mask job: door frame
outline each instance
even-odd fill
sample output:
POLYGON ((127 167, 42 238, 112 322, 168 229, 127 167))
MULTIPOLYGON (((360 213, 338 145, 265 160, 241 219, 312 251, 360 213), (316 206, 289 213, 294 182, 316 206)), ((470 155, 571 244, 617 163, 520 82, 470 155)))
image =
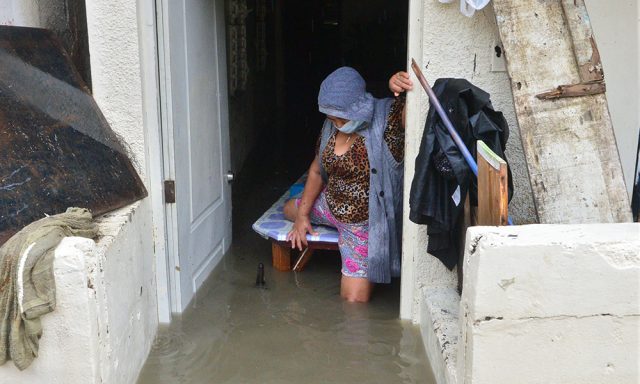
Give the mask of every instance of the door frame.
MULTIPOLYGON (((172 313, 180 313, 184 305, 180 301, 180 275, 178 253, 176 204, 164 204, 163 180, 175 178, 173 131, 171 104, 171 80, 169 68, 169 43, 165 36, 165 32, 168 28, 165 17, 169 0, 139 0, 140 9, 141 71, 143 83, 143 97, 145 105, 145 127, 147 140, 148 172, 153 215, 158 315, 160 323, 170 323, 172 313)), ((400 300, 400 319, 417 320, 415 261, 414 252, 410 247, 403 246, 400 300)), ((407 62, 408 69, 412 56, 420 61, 423 53, 422 26, 423 8, 421 0, 409 0, 407 62)), ((407 125, 419 124, 421 98, 409 92, 407 99, 407 125)), ((403 239, 403 245, 410 243, 410 239, 415 238, 417 230, 405 221, 403 239)), ((228 113, 228 99, 221 103, 221 113, 228 113)), ((405 181, 405 206, 408 206, 408 189, 405 181)), ((226 92, 226 84, 220 84, 220 91, 226 92)), ((226 54, 222 62, 226 73, 226 54)), ((228 135, 225 145, 229 146, 228 135)))
MULTIPOLYGON (((160 183, 164 187, 164 180, 175 180, 175 157, 174 134, 171 83, 170 58, 170 42, 167 35, 168 27, 168 20, 165 16, 168 12, 168 1, 162 0, 152 0, 155 4, 155 15, 157 47, 156 53, 157 57, 158 78, 159 114, 161 121, 159 128, 161 139, 163 157, 157 165, 163 168, 163 178, 160 183)), ((160 214, 164 215, 164 224, 166 236, 165 241, 166 247, 164 264, 166 268, 166 275, 163 282, 158 282, 158 286, 164 284, 166 300, 170 303, 169 307, 171 313, 181 313, 183 306, 181 302, 180 287, 180 268, 176 204, 165 203, 163 195, 163 205, 160 214)))
MULTIPOLYGON (((420 257, 414 244, 419 232, 419 227, 408 220, 409 195, 411 188, 411 181, 413 177, 412 170, 407 167, 407 154, 413 153, 408 146, 412 143, 419 143, 421 138, 417 136, 419 130, 408 128, 422 126, 424 121, 421 111, 422 97, 418 86, 416 92, 408 92, 406 102, 405 153, 404 200, 402 247, 402 261, 400 303, 400 319, 419 321, 419 295, 416 277, 417 258, 420 257)), ((419 84, 415 76, 410 70, 412 57, 420 64, 423 58, 423 19, 424 13, 422 0, 409 0, 409 7, 407 41, 407 68, 415 85, 419 84)))
POLYGON ((142 82, 143 103, 147 164, 147 172, 149 195, 151 202, 156 280, 157 309, 159 323, 169 324, 176 305, 172 288, 172 277, 170 271, 170 248, 169 238, 171 234, 167 224, 171 222, 170 210, 165 209, 163 181, 170 176, 169 158, 172 153, 168 151, 166 140, 168 136, 165 127, 166 118, 165 114, 166 108, 162 105, 161 88, 163 81, 161 74, 161 50, 164 44, 161 35, 160 18, 158 12, 161 0, 138 0, 139 10, 138 16, 141 76, 142 82))

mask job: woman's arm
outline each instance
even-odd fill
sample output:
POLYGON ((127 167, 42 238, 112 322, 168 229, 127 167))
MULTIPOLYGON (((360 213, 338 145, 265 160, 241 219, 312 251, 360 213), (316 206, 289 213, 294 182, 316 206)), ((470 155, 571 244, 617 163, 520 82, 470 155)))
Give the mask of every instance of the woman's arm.
POLYGON ((298 208, 298 216, 303 215, 308 217, 313 205, 323 188, 324 183, 322 179, 318 157, 316 157, 311 164, 308 171, 308 175, 298 208))
MULTIPOLYGON (((393 92, 396 97, 405 91, 412 90, 412 86, 413 84, 408 73, 403 71, 400 71, 392 76, 389 80, 389 89, 393 92)), ((404 107, 402 113, 402 126, 404 129, 406 118, 406 107, 404 107)))
POLYGON ((295 221, 292 229, 287 236, 287 240, 291 242, 292 248, 297 248, 302 250, 303 246, 307 246, 306 234, 309 233, 316 235, 311 225, 309 217, 312 208, 315 201, 323 189, 324 183, 322 179, 318 157, 316 156, 309 169, 307 179, 299 205, 297 208, 295 221))

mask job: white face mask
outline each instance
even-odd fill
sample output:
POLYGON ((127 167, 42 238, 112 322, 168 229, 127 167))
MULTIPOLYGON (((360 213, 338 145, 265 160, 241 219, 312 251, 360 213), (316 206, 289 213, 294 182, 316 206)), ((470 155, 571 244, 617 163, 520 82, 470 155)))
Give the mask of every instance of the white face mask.
POLYGON ((341 127, 339 128, 334 125, 335 128, 341 132, 345 133, 346 134, 350 134, 364 127, 366 123, 365 121, 359 121, 351 120, 346 123, 341 127))

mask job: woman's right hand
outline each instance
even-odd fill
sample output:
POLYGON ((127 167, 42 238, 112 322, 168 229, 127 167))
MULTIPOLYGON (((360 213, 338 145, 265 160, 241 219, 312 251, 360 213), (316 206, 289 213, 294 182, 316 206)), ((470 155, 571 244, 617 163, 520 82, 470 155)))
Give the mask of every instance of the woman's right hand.
POLYGON ((390 91, 397 97, 402 93, 407 91, 412 90, 413 84, 408 73, 404 71, 400 71, 391 76, 388 83, 390 91))
POLYGON ((287 241, 291 241, 292 248, 298 248, 301 252, 303 249, 303 245, 307 248, 307 243, 306 234, 309 233, 315 236, 318 234, 314 231, 309 218, 307 215, 298 214, 294 223, 292 230, 288 233, 287 237, 287 241))

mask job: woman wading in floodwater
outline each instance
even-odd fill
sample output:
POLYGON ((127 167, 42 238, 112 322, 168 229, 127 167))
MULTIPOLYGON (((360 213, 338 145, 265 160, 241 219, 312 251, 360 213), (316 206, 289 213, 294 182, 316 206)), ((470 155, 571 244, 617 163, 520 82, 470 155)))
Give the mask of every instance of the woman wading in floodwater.
POLYGON ((404 97, 397 97, 402 93, 413 88, 407 72, 399 72, 390 78, 389 87, 397 98, 376 99, 366 91, 365 81, 355 69, 347 67, 342 67, 333 72, 322 82, 318 98, 319 110, 327 116, 320 135, 316 156, 309 169, 308 176, 301 198, 288 201, 284 209, 285 216, 295 223, 287 238, 300 250, 307 245, 306 234, 313 233, 311 223, 331 226, 337 228, 339 235, 339 248, 342 260, 341 296, 348 301, 368 302, 374 283, 389 283, 391 278, 400 275, 404 139, 404 97))

